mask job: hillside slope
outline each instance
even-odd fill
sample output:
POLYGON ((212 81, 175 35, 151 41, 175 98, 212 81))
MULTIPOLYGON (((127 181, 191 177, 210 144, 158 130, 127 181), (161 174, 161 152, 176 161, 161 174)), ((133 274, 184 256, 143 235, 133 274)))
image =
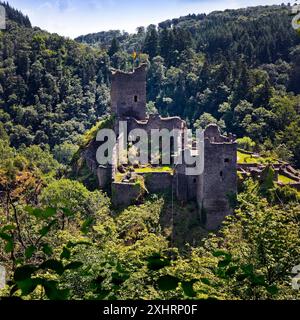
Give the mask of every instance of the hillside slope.
POLYGON ((0 33, 0 124, 9 135, 12 145, 18 147, 24 144, 49 144, 51 148, 66 141, 76 144, 81 134, 94 125, 101 116, 109 112, 109 67, 127 70, 133 69, 132 49, 141 52, 138 60, 149 60, 148 89, 149 113, 157 110, 163 115, 178 115, 185 119, 192 128, 202 128, 210 122, 217 122, 223 130, 232 132, 241 138, 248 135, 255 143, 256 151, 268 153, 300 165, 300 118, 299 114, 300 72, 300 38, 291 26, 290 7, 282 5, 258 7, 182 17, 160 23, 158 27, 151 25, 146 29, 139 28, 136 34, 131 35, 117 31, 103 32, 78 38, 80 43, 30 27, 30 21, 18 11, 12 11, 7 30, 0 33))
POLYGON ((299 116, 300 70, 300 38, 291 25, 291 7, 284 5, 280 6, 263 6, 206 14, 192 15, 162 22, 158 26, 150 25, 146 30, 139 28, 137 33, 132 35, 110 32, 80 37, 78 41, 89 43, 95 47, 108 47, 108 39, 112 40, 109 50, 112 65, 117 68, 130 69, 131 53, 134 49, 143 53, 142 60, 147 53, 150 58, 150 69, 148 75, 148 97, 150 110, 158 109, 162 115, 178 115, 186 119, 192 128, 204 127, 210 122, 216 122, 226 131, 231 131, 240 137, 249 136, 256 144, 257 152, 270 152, 286 160, 291 160, 300 166, 299 116))
POLYGON ((7 7, 7 30, 0 31, 0 125, 4 127, 10 138, 12 145, 18 147, 22 145, 37 144, 48 144, 52 147, 67 140, 76 143, 79 136, 94 124, 106 111, 109 99, 108 80, 108 64, 105 52, 93 49, 57 35, 48 33, 37 28, 32 28, 29 19, 16 10, 7 7))

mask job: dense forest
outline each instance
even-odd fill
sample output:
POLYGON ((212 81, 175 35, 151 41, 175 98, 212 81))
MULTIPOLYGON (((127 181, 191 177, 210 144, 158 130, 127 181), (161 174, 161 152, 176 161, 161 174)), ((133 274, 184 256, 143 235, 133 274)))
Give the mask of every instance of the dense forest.
POLYGON ((88 35, 77 38, 78 42, 90 44, 95 48, 107 48, 113 68, 131 69, 130 56, 134 50, 142 53, 141 60, 147 54, 150 60, 150 69, 148 83, 148 95, 149 105, 152 110, 156 108, 163 115, 178 115, 187 120, 190 126, 205 126, 209 121, 218 122, 225 131, 233 132, 240 137, 247 136, 256 142, 259 151, 269 151, 298 165, 300 164, 299 126, 300 60, 300 39, 296 32, 292 32, 290 10, 288 6, 272 6, 214 12, 208 15, 192 15, 163 22, 157 26, 151 25, 146 29, 138 28, 137 33, 133 35, 116 31, 88 35))
POLYGON ((141 205, 127 208, 113 208, 107 195, 101 191, 92 189, 71 177, 72 159, 94 125, 110 112, 110 68, 117 68, 129 71, 139 62, 131 58, 134 51, 138 52, 138 61, 148 63, 148 112, 158 112, 163 115, 180 115, 193 129, 203 128, 211 122, 218 123, 224 132, 231 132, 248 142, 248 148, 300 166, 300 37, 291 26, 290 8, 284 5, 252 8, 188 16, 137 29, 136 34, 128 34, 117 30, 86 35, 73 40, 32 27, 29 18, 3 2, 7 12, 7 29, 0 32, 0 263, 6 267, 9 281, 0 295, 38 299, 300 299, 300 292, 291 288, 291 269, 300 262, 300 216, 299 193, 289 187, 279 188, 268 179, 262 182, 247 180, 240 183, 235 215, 228 218, 221 230, 216 234, 209 234, 202 228, 192 205, 175 204, 175 222, 170 226, 170 195, 156 195, 147 197, 141 205))

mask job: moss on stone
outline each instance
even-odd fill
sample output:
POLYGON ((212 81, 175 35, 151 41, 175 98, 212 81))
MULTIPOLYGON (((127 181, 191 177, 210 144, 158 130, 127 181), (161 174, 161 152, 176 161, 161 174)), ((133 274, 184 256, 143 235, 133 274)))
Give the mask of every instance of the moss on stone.
POLYGON ((84 148, 89 145, 92 141, 96 139, 97 134, 99 130, 104 129, 113 129, 115 118, 115 117, 111 115, 109 116, 108 116, 99 121, 96 125, 91 128, 90 130, 86 131, 82 137, 80 144, 80 148, 84 148))
POLYGON ((141 176, 137 176, 136 178, 135 187, 141 188, 140 189, 140 196, 144 196, 144 195, 149 192, 148 191, 145 184, 145 180, 144 177, 141 176))
POLYGON ((95 141, 98 131, 102 129, 113 129, 115 118, 114 116, 107 116, 101 120, 94 126, 83 135, 80 143, 78 151, 74 155, 72 161, 72 168, 73 168, 71 176, 74 176, 78 180, 82 182, 90 189, 95 189, 99 187, 98 185, 97 176, 92 172, 90 170, 87 165, 83 155, 84 151, 90 147, 91 143, 95 141))

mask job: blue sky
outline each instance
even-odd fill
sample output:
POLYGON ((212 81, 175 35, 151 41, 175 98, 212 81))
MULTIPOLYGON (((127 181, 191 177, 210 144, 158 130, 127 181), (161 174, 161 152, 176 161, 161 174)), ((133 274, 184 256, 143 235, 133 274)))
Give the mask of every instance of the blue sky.
POLYGON ((146 26, 152 23, 156 24, 167 19, 173 18, 193 13, 208 13, 215 10, 231 9, 257 5, 278 4, 282 4, 282 0, 213 0, 133 0, 129 1, 125 0, 24 0, 7 0, 10 4, 28 14, 34 26, 38 26, 49 31, 73 38, 79 35, 106 30, 115 29, 125 30, 129 32, 134 32, 137 26, 146 26))

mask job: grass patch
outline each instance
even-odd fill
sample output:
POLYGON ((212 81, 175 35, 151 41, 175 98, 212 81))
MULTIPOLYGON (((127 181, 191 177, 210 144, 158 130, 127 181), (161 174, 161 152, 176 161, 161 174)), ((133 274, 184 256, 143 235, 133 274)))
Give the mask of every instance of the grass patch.
POLYGON ((148 173, 165 172, 172 173, 173 171, 174 170, 170 167, 166 166, 162 167, 152 167, 138 168, 133 170, 137 173, 148 173))
POLYGON ((278 178, 278 182, 280 182, 284 184, 289 184, 296 183, 297 181, 283 175, 279 175, 278 178))
POLYGON ((119 173, 120 172, 116 173, 115 178, 115 182, 118 183, 122 182, 123 178, 124 178, 125 174, 119 173))
POLYGON ((85 132, 81 139, 80 143, 80 147, 83 148, 84 148, 89 145, 89 143, 95 139, 99 130, 104 129, 113 129, 114 119, 115 121, 114 116, 106 116, 101 120, 94 126, 89 130, 85 132))
MULTIPOLYGON (((168 166, 163 166, 165 167, 150 167, 138 168, 134 169, 134 172, 137 174, 145 174, 150 173, 148 174, 155 173, 168 173, 173 174, 173 170, 172 168, 168 166)), ((127 173, 122 173, 118 172, 115 176, 115 182, 119 183, 120 182, 123 180, 126 174, 127 173)))
POLYGON ((241 151, 238 151, 237 154, 237 162, 240 164, 259 164, 278 163, 278 161, 276 159, 272 158, 262 157, 258 157, 251 154, 245 153, 241 151))

